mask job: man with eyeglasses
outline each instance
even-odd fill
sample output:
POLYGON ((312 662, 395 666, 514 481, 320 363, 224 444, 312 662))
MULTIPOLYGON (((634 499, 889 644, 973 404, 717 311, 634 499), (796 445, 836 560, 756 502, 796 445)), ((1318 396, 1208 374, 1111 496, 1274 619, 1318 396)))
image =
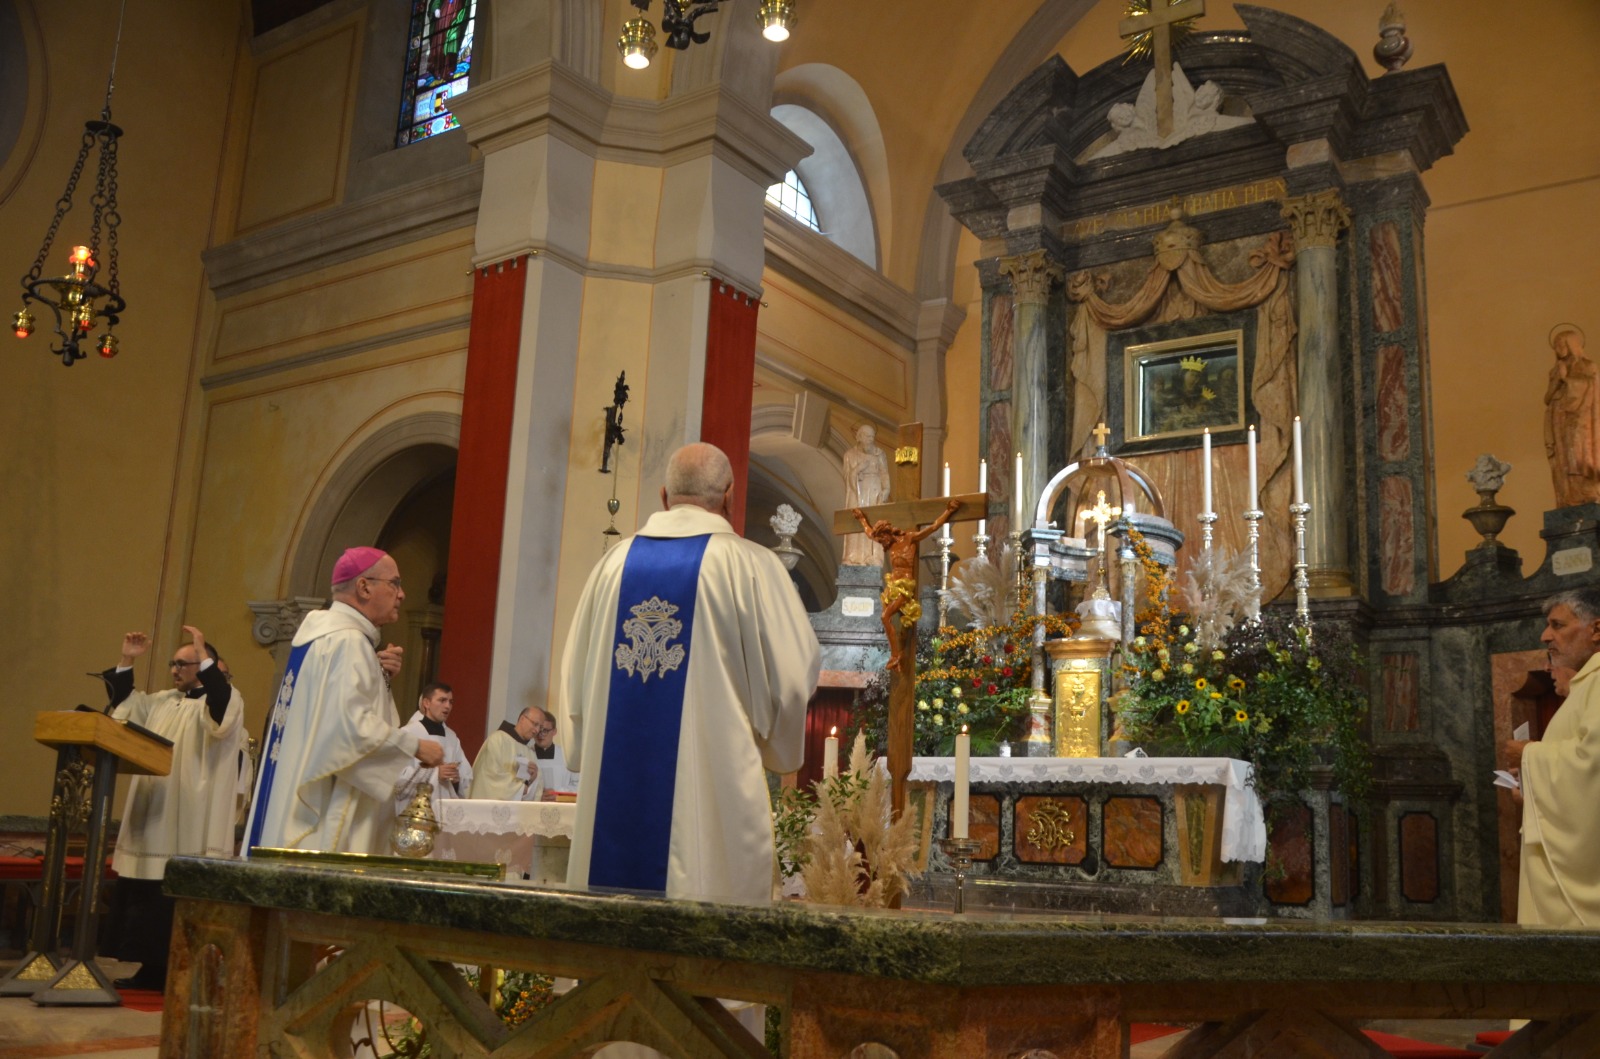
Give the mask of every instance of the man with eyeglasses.
POLYGON ((234 801, 239 755, 245 739, 242 701, 222 671, 219 654, 196 626, 182 627, 192 642, 178 647, 168 665, 173 687, 150 694, 134 690, 133 665, 151 647, 148 634, 134 631, 123 636, 120 665, 103 673, 115 719, 134 723, 173 741, 171 772, 166 776, 133 776, 113 856, 113 867, 119 877, 112 909, 118 958, 141 964, 134 977, 116 983, 122 988, 163 990, 175 902, 160 891, 167 859, 175 854, 231 857, 234 852, 234 801))
POLYGON ((534 707, 538 722, 534 730, 531 749, 539 766, 546 800, 552 798, 555 792, 576 793, 579 780, 578 774, 568 767, 563 749, 553 741, 557 728, 551 713, 534 707))
POLYGON ((486 738, 473 765, 474 776, 469 797, 479 800, 539 800, 542 791, 541 772, 529 744, 542 717, 547 717, 536 707, 529 706, 522 710, 515 722, 503 721, 499 727, 486 738))
POLYGON ((414 759, 430 769, 444 763, 442 742, 403 730, 387 683, 400 666, 402 649, 391 644, 379 651, 379 626, 397 621, 405 595, 396 560, 378 548, 362 547, 345 550, 333 567, 331 606, 307 615, 292 641, 290 656, 270 718, 244 848, 272 847, 331 852, 386 854, 396 814, 393 798, 397 780, 414 759))

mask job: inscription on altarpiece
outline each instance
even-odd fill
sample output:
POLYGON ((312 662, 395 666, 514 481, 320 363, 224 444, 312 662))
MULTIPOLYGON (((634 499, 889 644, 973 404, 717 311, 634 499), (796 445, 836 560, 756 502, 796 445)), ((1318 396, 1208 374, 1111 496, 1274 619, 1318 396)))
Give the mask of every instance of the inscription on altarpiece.
POLYGON ((1222 188, 1190 193, 1183 196, 1077 219, 1064 225, 1063 237, 1070 241, 1077 241, 1107 232, 1139 228, 1169 222, 1174 205, 1181 206, 1185 216, 1191 218, 1218 211, 1286 199, 1288 193, 1285 179, 1275 177, 1222 188))

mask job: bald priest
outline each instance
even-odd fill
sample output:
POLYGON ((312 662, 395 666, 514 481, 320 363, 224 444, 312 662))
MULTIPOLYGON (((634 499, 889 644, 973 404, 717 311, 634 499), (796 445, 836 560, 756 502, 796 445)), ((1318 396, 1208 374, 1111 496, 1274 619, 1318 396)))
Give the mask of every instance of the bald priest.
POLYGON ((387 854, 395 813, 393 795, 397 782, 413 759, 430 768, 443 763, 442 743, 402 729, 387 681, 399 669, 401 648, 391 645, 379 651, 379 626, 397 620, 405 596, 396 560, 380 549, 364 547, 346 550, 334 566, 331 606, 307 615, 293 639, 288 665, 271 715, 245 841, 246 851, 261 847, 374 854, 387 854))

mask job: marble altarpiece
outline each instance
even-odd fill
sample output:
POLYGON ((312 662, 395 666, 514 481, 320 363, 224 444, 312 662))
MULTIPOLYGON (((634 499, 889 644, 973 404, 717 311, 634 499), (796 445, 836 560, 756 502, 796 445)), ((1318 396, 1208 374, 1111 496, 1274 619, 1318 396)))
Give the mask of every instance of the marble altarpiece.
MULTIPOLYGON (((1435 607, 1449 589, 1438 585, 1423 252, 1427 199, 1420 175, 1450 152, 1468 128, 1445 68, 1433 65, 1370 78, 1350 47, 1310 23, 1264 8, 1238 5, 1247 33, 1195 31, 1175 52, 1174 94, 1209 107, 1204 126, 1155 148, 1116 149, 1117 141, 1145 127, 1150 65, 1113 58, 1083 75, 1054 58, 1022 80, 980 126, 964 151, 974 175, 938 188, 953 214, 980 239, 983 293, 979 448, 990 460, 991 523, 997 536, 1010 531, 1011 454, 1021 451, 1025 494, 1036 498, 1055 469, 1092 452, 1091 429, 1103 419, 1112 429, 1109 451, 1137 459, 1166 496, 1168 517, 1187 533, 1196 530, 1201 477, 1199 430, 1143 438, 1130 418, 1128 351, 1233 331, 1242 335, 1240 428, 1215 432, 1217 539, 1234 553, 1243 548, 1246 468, 1243 424, 1259 423, 1263 583, 1269 600, 1290 582, 1290 424, 1300 414, 1307 435, 1308 564, 1317 620, 1347 621, 1372 653, 1377 802, 1365 828, 1325 792, 1278 825, 1273 844, 1291 874, 1266 895, 1277 910, 1448 918, 1497 917, 1495 854, 1482 819, 1496 811, 1487 784, 1494 711, 1486 673, 1465 702, 1437 698, 1435 675, 1456 667, 1463 624, 1483 636, 1483 617, 1435 607)), ((1536 648, 1534 590, 1524 585, 1495 636, 1536 648)))

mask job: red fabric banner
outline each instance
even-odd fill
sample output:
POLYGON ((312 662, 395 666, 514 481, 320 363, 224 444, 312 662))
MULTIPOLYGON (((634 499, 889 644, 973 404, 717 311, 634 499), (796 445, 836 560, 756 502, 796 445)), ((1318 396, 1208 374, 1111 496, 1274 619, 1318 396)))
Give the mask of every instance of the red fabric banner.
POLYGON ((759 304, 756 299, 714 279, 711 292, 702 409, 701 440, 719 446, 727 455, 733 467, 735 487, 730 521, 737 532, 743 533, 747 487, 754 376, 754 361, 759 304))
POLYGON ((476 270, 463 399, 461 434, 454 494, 445 615, 438 668, 440 679, 453 686, 455 706, 450 726, 459 733, 467 757, 475 756, 486 728, 509 460, 526 277, 525 255, 476 270))

